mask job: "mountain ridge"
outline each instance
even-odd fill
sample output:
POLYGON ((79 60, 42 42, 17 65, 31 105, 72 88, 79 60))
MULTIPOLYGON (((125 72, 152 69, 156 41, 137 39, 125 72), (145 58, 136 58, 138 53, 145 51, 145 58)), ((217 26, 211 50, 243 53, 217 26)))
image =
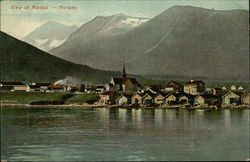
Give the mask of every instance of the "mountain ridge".
POLYGON ((99 69, 114 70, 125 61, 128 65, 128 72, 135 74, 146 75, 175 75, 191 77, 202 77, 210 79, 241 80, 247 80, 249 75, 248 62, 248 45, 244 42, 248 42, 248 12, 245 10, 222 10, 204 9, 199 7, 185 6, 173 6, 148 21, 129 31, 117 35, 113 37, 100 38, 90 43, 81 42, 81 46, 77 46, 72 43, 69 49, 66 42, 57 48, 51 51, 51 53, 58 56, 74 62, 88 65, 99 69), (139 55, 152 48, 149 53, 141 56, 139 55), (130 62, 134 57, 139 57, 130 62), (73 49, 77 47, 77 50, 73 49))
POLYGON ((48 21, 48 22, 40 26, 24 37, 22 40, 44 51, 48 51, 58 46, 66 40, 70 34, 77 30, 78 27, 74 25, 70 26, 65 25, 55 21, 48 21))
POLYGON ((75 64, 65 60, 58 58, 43 51, 26 43, 15 38, 3 32, 0 32, 0 54, 1 58, 0 62, 1 74, 1 81, 12 81, 35 82, 54 82, 65 78, 70 76, 84 83, 105 83, 109 81, 112 76, 116 76, 120 74, 120 72, 116 72, 100 70, 94 69, 84 65, 75 64))

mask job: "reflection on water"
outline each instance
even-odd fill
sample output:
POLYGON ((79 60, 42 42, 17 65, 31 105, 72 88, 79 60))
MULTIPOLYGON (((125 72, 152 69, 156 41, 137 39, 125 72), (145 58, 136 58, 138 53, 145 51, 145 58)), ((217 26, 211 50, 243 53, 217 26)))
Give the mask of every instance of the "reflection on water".
POLYGON ((118 110, 119 112, 119 121, 120 121, 124 124, 126 124, 127 120, 127 112, 128 114, 127 109, 120 109, 118 110))
POLYGON ((109 123, 110 115, 110 110, 108 109, 97 109, 97 111, 99 114, 100 122, 103 123, 104 127, 108 127, 109 123))
POLYGON ((224 113, 224 117, 225 127, 231 127, 231 114, 230 110, 225 110, 224 113))
POLYGON ((165 110, 161 109, 155 109, 155 116, 154 114, 155 118, 155 125, 157 126, 161 126, 163 124, 163 120, 164 112, 163 111, 165 110))
POLYGON ((14 108, 12 109, 1 109, 2 119, 1 159, 14 160, 44 160, 48 161, 83 160, 185 160, 244 160, 249 158, 249 110, 221 110, 215 111, 201 110, 197 111, 161 109, 107 109, 101 108, 75 109, 50 109, 38 108, 36 109, 14 108))

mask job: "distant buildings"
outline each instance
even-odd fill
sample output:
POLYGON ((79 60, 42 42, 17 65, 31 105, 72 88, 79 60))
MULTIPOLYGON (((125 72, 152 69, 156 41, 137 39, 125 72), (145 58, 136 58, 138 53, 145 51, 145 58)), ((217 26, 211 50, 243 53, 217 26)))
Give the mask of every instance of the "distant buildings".
POLYGON ((109 82, 106 86, 106 87, 108 90, 125 91, 137 91, 140 86, 136 79, 137 78, 131 78, 127 77, 125 69, 125 64, 123 67, 123 77, 121 78, 115 77, 111 78, 110 84, 109 82))
POLYGON ((127 105, 132 104, 132 96, 134 95, 128 94, 123 94, 119 96, 116 100, 116 104, 119 105, 127 105))
POLYGON ((1 91, 27 91, 28 89, 28 85, 25 84, 21 82, 0 82, 0 87, 1 91))
POLYGON ((190 80, 189 82, 185 83, 184 88, 184 92, 189 94, 196 95, 200 94, 201 93, 205 92, 205 83, 203 81, 199 80, 190 80))
POLYGON ((218 99, 219 98, 215 95, 208 93, 204 93, 197 95, 194 99, 194 103, 197 105, 202 105, 206 104, 211 105, 215 103, 216 103, 216 102, 218 99))
POLYGON ((99 103, 104 105, 111 104, 115 104, 113 102, 115 101, 112 100, 112 96, 113 97, 118 93, 115 91, 105 91, 107 92, 102 92, 104 93, 100 94, 100 98, 99 103))
POLYGON ((167 82, 166 82, 164 86, 164 90, 168 92, 175 91, 182 91, 183 90, 183 86, 179 83, 175 81, 169 81, 167 82))
POLYGON ((168 81, 164 84, 160 85, 147 85, 143 87, 139 84, 136 78, 127 77, 127 76, 124 64, 123 69, 123 77, 112 77, 110 82, 105 85, 92 85, 78 84, 56 85, 49 83, 37 83, 27 84, 19 82, 0 82, 0 91, 16 91, 39 92, 55 92, 88 93, 92 94, 95 93, 100 93, 100 99, 98 104, 103 105, 109 105, 113 104, 127 106, 165 106, 163 105, 170 106, 174 105, 189 106, 195 106, 199 105, 204 106, 209 105, 222 106, 245 105, 250 105, 250 91, 246 87, 233 85, 226 87, 219 88, 217 87, 205 87, 205 83, 201 80, 191 80, 183 84, 179 82, 175 81, 168 81))
POLYGON ((221 96, 222 102, 222 104, 227 105, 238 104, 242 103, 242 96, 243 98, 245 93, 237 91, 233 91, 231 90, 221 96))

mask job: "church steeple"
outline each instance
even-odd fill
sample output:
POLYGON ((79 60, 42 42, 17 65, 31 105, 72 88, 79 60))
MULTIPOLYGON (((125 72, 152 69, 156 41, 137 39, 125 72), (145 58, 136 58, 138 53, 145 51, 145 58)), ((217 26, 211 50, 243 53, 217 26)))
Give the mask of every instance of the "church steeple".
POLYGON ((123 65, 123 78, 126 78, 128 76, 126 74, 125 63, 123 65))

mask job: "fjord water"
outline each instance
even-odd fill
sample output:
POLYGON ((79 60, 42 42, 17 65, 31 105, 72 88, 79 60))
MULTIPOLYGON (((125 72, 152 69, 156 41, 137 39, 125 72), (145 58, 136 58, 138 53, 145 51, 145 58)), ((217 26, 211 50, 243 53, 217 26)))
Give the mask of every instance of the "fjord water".
POLYGON ((156 161, 163 160, 245 160, 250 157, 249 152, 250 148, 249 143, 249 110, 218 110, 214 111, 202 110, 193 110, 195 111, 181 110, 147 109, 130 110, 122 109, 86 108, 66 108, 34 108, 30 109, 26 108, 1 108, 1 159, 10 160, 22 160, 29 161, 40 160, 51 161, 96 160, 152 160, 156 161))

